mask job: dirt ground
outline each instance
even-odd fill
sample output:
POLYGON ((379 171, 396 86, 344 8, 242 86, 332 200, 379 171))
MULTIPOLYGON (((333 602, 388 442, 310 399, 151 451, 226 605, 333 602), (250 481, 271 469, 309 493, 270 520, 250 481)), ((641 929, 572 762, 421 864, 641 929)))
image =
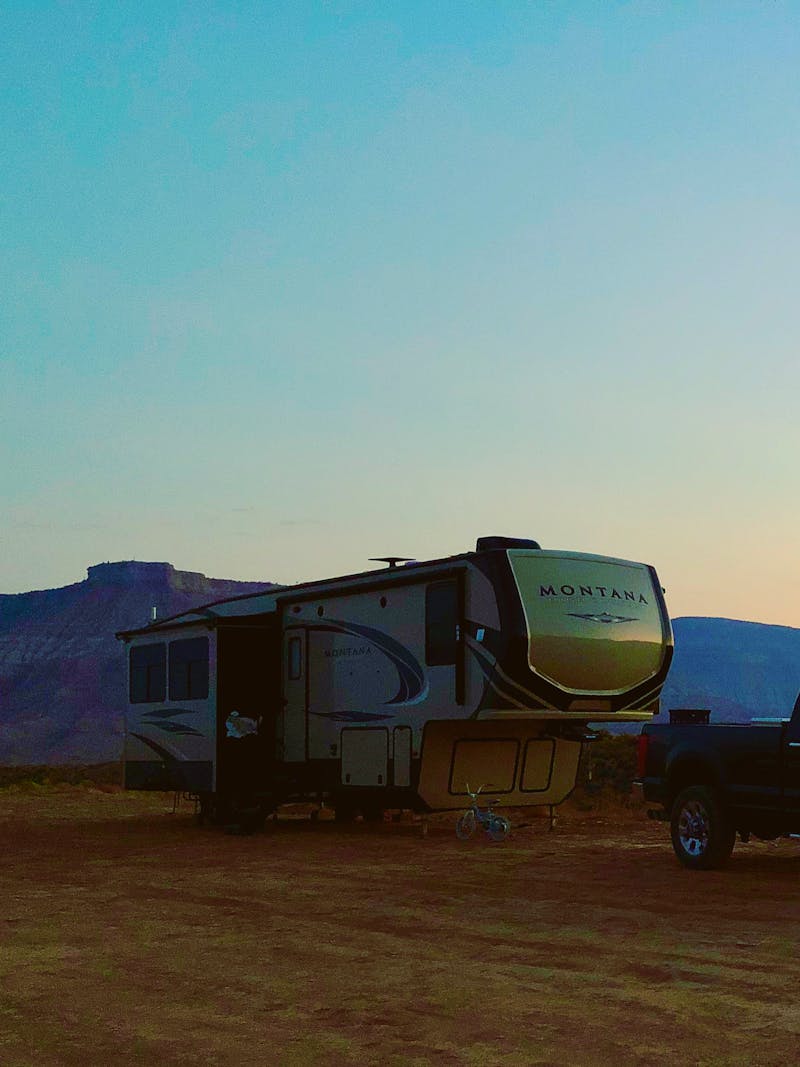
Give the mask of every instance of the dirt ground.
POLYGON ((800 844, 739 844, 725 872, 690 873, 676 864, 663 827, 619 808, 589 816, 567 811, 552 834, 538 818, 501 844, 455 839, 452 816, 437 818, 425 839, 413 823, 343 825, 287 818, 248 838, 196 826, 187 802, 172 815, 172 797, 64 788, 0 790, 0 1062, 4 1066, 167 1064, 486 1064, 791 1064, 800 1058, 800 844))

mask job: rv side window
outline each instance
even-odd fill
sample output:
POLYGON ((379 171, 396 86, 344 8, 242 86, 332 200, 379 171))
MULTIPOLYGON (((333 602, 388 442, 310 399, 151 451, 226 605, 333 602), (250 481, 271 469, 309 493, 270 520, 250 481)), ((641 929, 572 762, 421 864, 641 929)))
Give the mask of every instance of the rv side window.
POLYGON ((137 646, 130 649, 129 699, 131 703, 143 703, 164 701, 166 694, 166 645, 162 643, 137 646))
POLYGON ((207 699, 209 687, 209 643, 207 637, 174 641, 169 644, 169 696, 172 701, 207 699))
POLYGON ((301 678, 302 670, 302 643, 300 637, 290 637, 288 643, 288 676, 289 680, 297 680, 301 678))
POLYGON ((446 665, 455 663, 457 656, 457 644, 458 608, 457 585, 455 581, 443 581, 430 584, 426 590, 426 664, 431 665, 446 665))

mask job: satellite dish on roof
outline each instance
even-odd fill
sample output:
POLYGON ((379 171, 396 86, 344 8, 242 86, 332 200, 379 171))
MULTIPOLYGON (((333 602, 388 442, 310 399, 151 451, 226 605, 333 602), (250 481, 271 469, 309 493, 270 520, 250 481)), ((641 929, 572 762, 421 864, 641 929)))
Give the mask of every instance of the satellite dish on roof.
POLYGON ((390 569, 396 568, 398 563, 403 562, 411 562, 413 558, 407 557, 391 556, 389 557, 382 557, 370 558, 370 562, 383 562, 387 563, 390 569))

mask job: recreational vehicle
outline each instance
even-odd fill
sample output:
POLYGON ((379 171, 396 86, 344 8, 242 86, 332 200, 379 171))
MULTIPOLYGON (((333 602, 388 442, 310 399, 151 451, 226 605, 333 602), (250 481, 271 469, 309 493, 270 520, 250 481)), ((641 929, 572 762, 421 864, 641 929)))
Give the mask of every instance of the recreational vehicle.
POLYGON ((125 744, 125 782, 128 789, 179 790, 199 795, 203 811, 227 819, 238 811, 264 815, 286 800, 324 798, 343 819, 359 811, 368 819, 391 807, 433 811, 464 807, 468 788, 484 784, 507 805, 556 805, 572 791, 589 724, 651 719, 656 710, 672 654, 672 634, 660 583, 652 566, 598 555, 543 549, 532 539, 479 538, 475 551, 425 562, 386 557, 379 569, 227 599, 117 635, 127 646, 129 700, 125 744))

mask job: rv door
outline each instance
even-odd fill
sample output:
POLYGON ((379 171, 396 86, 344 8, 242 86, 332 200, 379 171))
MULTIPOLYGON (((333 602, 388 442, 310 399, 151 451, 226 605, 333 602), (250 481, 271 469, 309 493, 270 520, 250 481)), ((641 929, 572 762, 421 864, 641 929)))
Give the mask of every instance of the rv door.
POLYGON ((461 633, 464 610, 464 575, 460 573, 454 577, 435 581, 426 587, 425 600, 425 660, 428 667, 441 667, 450 668, 445 672, 437 671, 435 685, 439 698, 461 705, 464 701, 465 676, 464 671, 464 652, 461 633))
POLYGON ((283 644, 283 704, 279 734, 283 751, 282 759, 287 762, 305 761, 307 757, 307 678, 308 674, 307 655, 307 636, 304 627, 288 628, 284 633, 283 644))

